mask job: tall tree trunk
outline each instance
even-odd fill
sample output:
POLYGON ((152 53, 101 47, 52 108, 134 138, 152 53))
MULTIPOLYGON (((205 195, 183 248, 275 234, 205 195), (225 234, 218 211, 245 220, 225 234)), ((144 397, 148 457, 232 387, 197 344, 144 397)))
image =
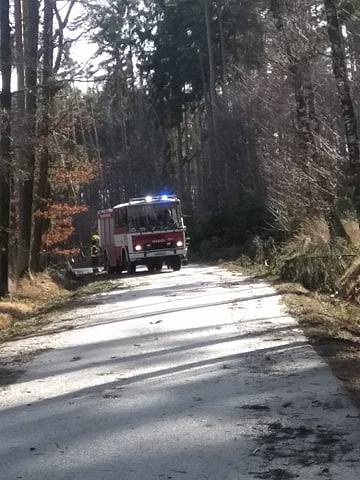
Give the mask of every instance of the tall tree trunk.
POLYGON ((216 103, 215 71, 214 52, 212 40, 211 17, 211 7, 210 0, 205 0, 205 18, 206 26, 207 42, 209 65, 209 89, 211 105, 214 110, 216 103))
POLYGON ((319 206, 314 198, 314 192, 317 186, 313 173, 317 169, 313 167, 318 164, 319 154, 316 138, 318 131, 318 120, 315 105, 314 92, 311 75, 311 64, 307 52, 296 52, 287 38, 286 23, 284 19, 287 12, 285 9, 286 5, 280 0, 271 0, 271 11, 275 20, 276 27, 279 33, 282 37, 283 42, 294 93, 297 134, 301 154, 299 158, 301 162, 299 166, 305 174, 306 197, 310 199, 310 214, 317 213, 319 206))
POLYGON ((176 128, 176 152, 177 166, 176 170, 177 172, 178 186, 178 190, 181 198, 184 198, 185 192, 184 164, 183 151, 183 139, 182 126, 180 121, 176 128))
POLYGON ((217 110, 216 85, 216 77, 214 51, 213 45, 211 20, 212 16, 212 5, 211 0, 204 0, 205 10, 205 18, 207 41, 209 68, 209 93, 210 101, 208 106, 210 121, 210 147, 209 151, 210 163, 211 179, 209 203, 211 209, 217 210, 219 208, 222 188, 222 170, 219 164, 219 153, 217 127, 217 122, 216 118, 217 110))
POLYGON ((10 35, 9 12, 9 0, 1 0, 0 9, 0 57, 1 77, 2 85, 0 103, 1 110, 0 127, 0 295, 5 295, 8 291, 8 238, 9 226, 10 204, 10 167, 11 155, 10 150, 11 146, 10 139, 11 88, 11 52, 10 35))
POLYGON ((24 130, 26 149, 24 153, 24 164, 25 176, 20 195, 20 217, 18 267, 18 272, 20 275, 29 268, 31 238, 32 216, 32 205, 34 181, 35 159, 36 122, 37 106, 37 82, 38 60, 39 15, 39 4, 38 0, 23 0, 24 32, 24 55, 25 77, 25 126, 24 130))
POLYGON ((17 95, 16 93, 17 103, 16 101, 17 110, 20 111, 22 116, 25 108, 25 96, 24 67, 23 32, 23 18, 22 5, 21 0, 14 0, 15 29, 15 45, 16 65, 17 87, 17 95))
POLYGON ((16 71, 17 91, 14 97, 13 113, 12 136, 13 140, 12 145, 14 158, 13 161, 13 168, 11 174, 11 201, 9 252, 9 288, 11 294, 16 291, 18 278, 17 271, 19 236, 19 226, 20 210, 19 203, 20 189, 24 167, 24 154, 25 150, 23 141, 24 129, 25 95, 24 64, 23 31, 23 21, 22 0, 14 0, 15 34, 15 63, 16 71))
POLYGON ((352 196, 358 210, 360 209, 360 156, 358 126, 353 104, 347 70, 345 50, 338 15, 337 7, 334 0, 324 0, 327 22, 328 35, 330 40, 333 66, 333 71, 336 81, 339 98, 341 105, 343 121, 345 127, 348 156, 348 185, 351 190, 352 196))
POLYGON ((226 72, 226 56, 225 41, 224 24, 223 20, 224 6, 219 6, 218 9, 218 19, 219 23, 220 41, 221 53, 222 75, 222 84, 223 82, 222 88, 226 98, 227 89, 226 72))
MULTIPOLYGON (((45 0, 44 5, 43 45, 42 95, 42 113, 40 135, 39 134, 41 144, 38 177, 37 190, 33 200, 33 210, 35 214, 43 209, 46 204, 48 191, 48 174, 50 155, 48 146, 50 130, 50 116, 54 97, 52 85, 51 85, 53 69, 53 0, 45 0)), ((40 257, 42 241, 42 236, 44 232, 46 223, 44 219, 40 218, 35 215, 34 218, 33 232, 31 246, 30 270, 34 272, 40 271, 41 267, 40 257)))

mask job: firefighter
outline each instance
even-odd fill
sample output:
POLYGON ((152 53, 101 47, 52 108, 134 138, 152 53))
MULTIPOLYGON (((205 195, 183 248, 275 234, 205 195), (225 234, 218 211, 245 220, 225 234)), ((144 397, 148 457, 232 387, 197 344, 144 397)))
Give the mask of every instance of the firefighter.
POLYGON ((91 258, 93 273, 97 273, 99 272, 98 265, 99 247, 98 245, 99 239, 98 235, 93 235, 91 241, 91 258))
POLYGON ((173 228, 175 225, 175 223, 171 215, 171 214, 170 210, 166 209, 161 213, 160 213, 158 218, 162 227, 165 228, 173 228))

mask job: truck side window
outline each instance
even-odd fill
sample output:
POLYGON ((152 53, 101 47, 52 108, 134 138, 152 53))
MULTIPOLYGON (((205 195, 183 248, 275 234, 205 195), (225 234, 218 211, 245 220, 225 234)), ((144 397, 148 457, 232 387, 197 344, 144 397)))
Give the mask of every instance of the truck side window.
POLYGON ((124 209, 118 209, 116 213, 116 223, 117 227, 122 228, 127 226, 127 217, 126 210, 124 209))
POLYGON ((119 209, 118 211, 117 209, 116 220, 117 227, 121 227, 123 226, 122 217, 122 211, 119 209))

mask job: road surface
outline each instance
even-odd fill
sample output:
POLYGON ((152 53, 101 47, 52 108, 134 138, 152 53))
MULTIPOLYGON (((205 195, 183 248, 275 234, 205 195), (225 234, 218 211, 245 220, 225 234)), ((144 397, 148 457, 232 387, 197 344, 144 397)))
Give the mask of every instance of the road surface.
POLYGON ((136 278, 139 286, 126 290, 117 290, 89 297, 79 308, 61 313, 55 325, 74 328, 50 335, 47 331, 28 339, 8 344, 2 348, 2 359, 21 353, 30 359, 29 363, 19 365, 17 370, 25 370, 18 378, 16 383, 0 389, 0 480, 197 480, 302 479, 358 480, 360 476, 360 423, 358 412, 328 368, 309 345, 294 320, 285 314, 275 290, 263 283, 251 281, 218 268, 197 266, 184 268, 179 274, 169 272, 136 278), (32 357, 30 352, 41 349, 42 353, 32 357))

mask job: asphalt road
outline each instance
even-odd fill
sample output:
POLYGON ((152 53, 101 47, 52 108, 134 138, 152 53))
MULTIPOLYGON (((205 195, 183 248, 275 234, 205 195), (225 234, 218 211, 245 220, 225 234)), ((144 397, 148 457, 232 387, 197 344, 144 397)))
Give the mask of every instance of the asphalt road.
POLYGON ((265 284, 251 281, 216 268, 188 267, 177 273, 168 272, 136 278, 139 286, 126 290, 118 290, 89 297, 82 307, 60 313, 55 326, 73 327, 53 335, 48 332, 4 346, 0 353, 3 360, 21 354, 29 357, 28 364, 8 365, 19 370, 16 383, 0 389, 0 480, 188 480, 303 479, 359 480, 360 476, 360 425, 359 414, 330 370, 309 345, 294 320, 286 315, 274 290, 265 284), (42 353, 32 357, 32 352, 40 349, 42 353))

